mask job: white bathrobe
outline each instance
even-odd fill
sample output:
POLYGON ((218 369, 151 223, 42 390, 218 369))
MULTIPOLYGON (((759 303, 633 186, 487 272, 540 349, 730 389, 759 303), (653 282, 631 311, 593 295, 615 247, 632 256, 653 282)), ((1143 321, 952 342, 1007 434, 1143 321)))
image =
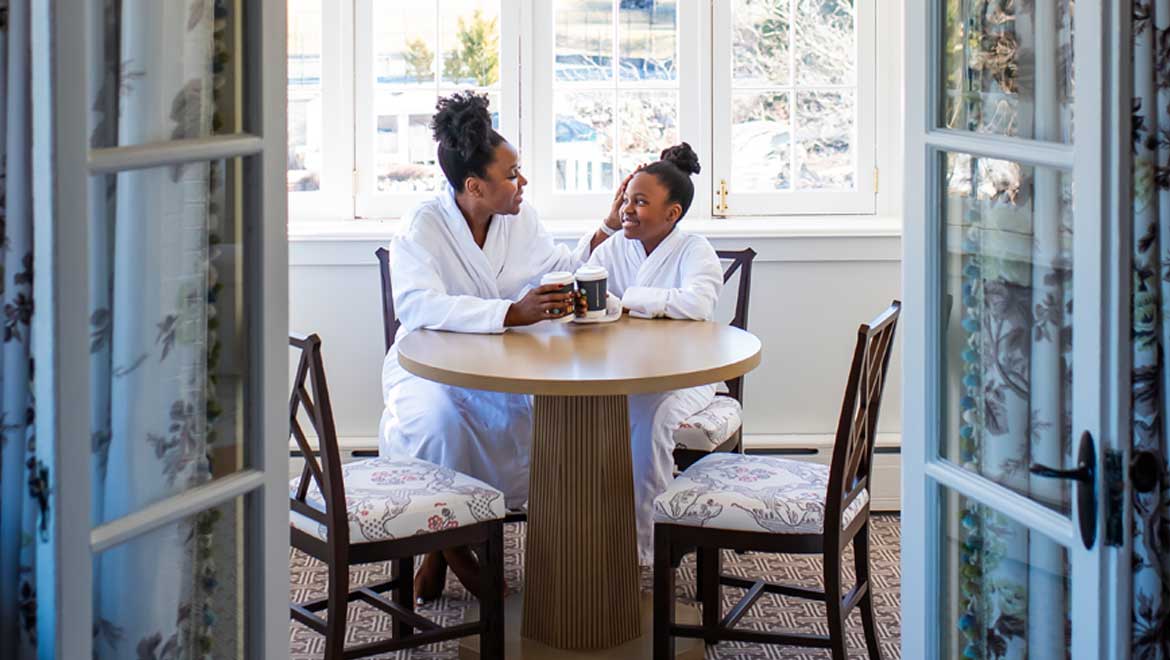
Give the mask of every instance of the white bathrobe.
POLYGON ((389 247, 395 310, 401 323, 395 342, 383 361, 382 380, 385 407, 380 426, 380 455, 418 457, 478 478, 503 491, 508 508, 517 508, 527 500, 529 461, 532 433, 531 396, 465 389, 441 384, 410 374, 398 364, 397 341, 413 329, 424 328, 473 333, 502 333, 508 307, 539 282, 542 275, 553 270, 575 270, 589 255, 592 233, 582 237, 574 250, 556 244, 542 226, 534 209, 525 204, 516 216, 496 216, 491 222, 483 249, 476 245, 465 219, 455 202, 453 188, 411 210, 404 219, 404 226, 389 247))
MULTIPOLYGON (((604 266, 609 272, 608 290, 620 297, 632 316, 647 318, 663 317, 675 319, 712 320, 723 284, 722 269, 715 251, 705 238, 685 233, 676 228, 648 257, 641 241, 627 239, 621 231, 598 247, 588 263, 604 266)), ((640 563, 650 565, 653 559, 653 500, 669 486, 673 472, 674 431, 682 421, 710 405, 716 390, 713 384, 662 393, 629 396, 629 406, 636 514, 640 563)), ((671 329, 664 325, 663 333, 671 329)))

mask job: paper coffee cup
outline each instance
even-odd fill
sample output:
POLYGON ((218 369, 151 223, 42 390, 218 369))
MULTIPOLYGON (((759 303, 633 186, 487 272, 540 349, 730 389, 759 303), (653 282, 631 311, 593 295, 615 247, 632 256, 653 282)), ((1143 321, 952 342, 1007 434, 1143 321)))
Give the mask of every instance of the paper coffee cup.
POLYGON ((579 268, 575 273, 578 295, 584 297, 586 305, 585 317, 590 318, 606 317, 608 271, 604 267, 598 266, 586 265, 579 268))
MULTIPOLYGON (((565 271, 556 271, 545 274, 541 279, 540 285, 558 284, 562 287, 556 292, 561 293, 569 294, 573 293, 574 289, 573 285, 574 281, 573 273, 565 271)), ((574 310, 570 308, 567 315, 563 316, 555 316, 565 312, 555 307, 552 312, 555 318, 549 319, 558 322, 568 322, 572 320, 574 310)))

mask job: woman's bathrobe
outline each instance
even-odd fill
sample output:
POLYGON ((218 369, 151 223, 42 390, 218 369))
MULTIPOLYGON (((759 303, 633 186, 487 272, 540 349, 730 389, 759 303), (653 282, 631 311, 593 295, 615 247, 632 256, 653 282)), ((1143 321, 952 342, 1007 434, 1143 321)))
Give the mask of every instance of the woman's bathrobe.
MULTIPOLYGON (((627 239, 621 231, 598 247, 588 263, 603 266, 609 271, 609 291, 622 298, 622 304, 634 317, 712 320, 723 284, 722 269, 715 251, 705 238, 676 229, 648 256, 641 241, 627 239)), ((668 487, 673 471, 674 431, 682 421, 710 405, 715 394, 715 384, 666 392, 629 396, 629 406, 636 514, 640 563, 650 565, 653 558, 653 500, 668 487)), ((670 325, 663 325, 662 332, 670 332, 670 325)))
MULTIPOLYGON (((542 226, 534 209, 525 204, 516 216, 496 216, 491 222, 483 249, 476 244, 451 188, 412 210, 404 219, 405 225, 389 247, 395 310, 401 323, 395 343, 412 330, 423 328, 472 333, 503 333, 506 311, 549 271, 577 269, 589 255, 592 233, 581 238, 574 250, 556 244, 542 226)), ((418 457, 478 478, 503 491, 508 508, 517 508, 527 501, 529 461, 532 432, 531 396, 465 389, 437 383, 410 374, 399 365, 396 346, 386 354, 381 375, 385 407, 380 426, 380 455, 418 457)))

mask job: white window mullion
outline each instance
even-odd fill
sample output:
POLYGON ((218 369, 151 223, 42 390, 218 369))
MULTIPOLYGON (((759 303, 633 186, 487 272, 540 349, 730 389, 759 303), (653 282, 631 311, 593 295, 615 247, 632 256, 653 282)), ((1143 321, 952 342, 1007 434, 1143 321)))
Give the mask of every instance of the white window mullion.
POLYGON ((708 0, 680 0, 678 7, 678 26, 676 68, 678 72, 678 112, 680 140, 690 143, 698 155, 701 163, 701 172, 694 177, 695 194, 689 215, 703 216, 711 203, 711 187, 713 164, 711 125, 711 106, 713 95, 704 91, 711 89, 712 33, 711 29, 712 5, 708 0))
POLYGON ((711 119, 712 159, 709 208, 712 216, 726 215, 721 207, 720 187, 722 182, 730 178, 732 151, 731 127, 732 109, 731 97, 732 57, 732 12, 731 3, 712 0, 712 26, 710 67, 711 73, 711 119))
MULTIPOLYGON (((376 140, 367 138, 375 133, 374 53, 373 42, 373 0, 355 0, 352 35, 353 51, 353 96, 354 100, 353 125, 355 133, 353 137, 354 171, 353 179, 354 217, 368 217, 371 212, 370 197, 376 189, 376 180, 374 170, 374 153, 376 140)), ((403 135, 407 134, 408 127, 399 127, 403 135)))

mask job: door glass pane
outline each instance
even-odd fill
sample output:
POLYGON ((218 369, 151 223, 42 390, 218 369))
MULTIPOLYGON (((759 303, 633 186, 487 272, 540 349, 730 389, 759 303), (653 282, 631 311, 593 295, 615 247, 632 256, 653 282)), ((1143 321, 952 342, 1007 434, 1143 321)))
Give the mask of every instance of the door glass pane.
POLYGON ((92 518, 96 525, 130 514, 150 504, 240 470, 248 464, 243 437, 247 325, 244 317, 242 228, 236 211, 240 197, 241 160, 194 163, 93 177, 90 183, 90 326, 92 518))
POLYGON ((322 101, 322 31, 321 0, 288 0, 288 93, 287 105, 288 155, 288 191, 319 191, 322 163, 323 126, 322 101))
POLYGON ((1059 511, 1069 512, 1069 494, 1065 481, 1030 475, 1029 466, 1035 462, 1055 467, 1071 467, 1072 315, 1072 226, 1071 176, 1060 171, 950 152, 941 157, 943 190, 941 213, 944 223, 942 327, 943 346, 943 417, 939 451, 942 457, 1059 511))
POLYGON ((96 555, 93 562, 93 657, 97 660, 204 658, 243 658, 246 639, 244 597, 246 536, 243 532, 245 509, 243 497, 161 527, 96 555))
POLYGON ((1070 568, 1066 548, 1042 535, 1033 532, 998 512, 940 486, 939 507, 939 588, 938 619, 925 625, 938 625, 940 646, 936 657, 987 660, 1006 658, 1069 658, 1070 638, 1070 568))
POLYGON ((221 0, 202 2, 172 2, 133 0, 93 0, 89 43, 92 49, 89 61, 90 145, 95 148, 135 145, 237 132, 241 129, 233 113, 235 91, 242 83, 242 59, 234 48, 242 10, 239 0, 221 0))
POLYGON ((587 192, 612 189, 615 184, 613 160, 614 133, 613 116, 615 95, 612 91, 590 92, 569 92, 554 93, 553 103, 556 120, 556 131, 553 155, 558 190, 587 192))
POLYGON ((1001 2, 985 0, 946 0, 943 15, 941 91, 939 124, 946 128, 1056 142, 1072 143, 1074 84, 1073 61, 1073 0, 1038 0, 1027 2, 1001 2))

